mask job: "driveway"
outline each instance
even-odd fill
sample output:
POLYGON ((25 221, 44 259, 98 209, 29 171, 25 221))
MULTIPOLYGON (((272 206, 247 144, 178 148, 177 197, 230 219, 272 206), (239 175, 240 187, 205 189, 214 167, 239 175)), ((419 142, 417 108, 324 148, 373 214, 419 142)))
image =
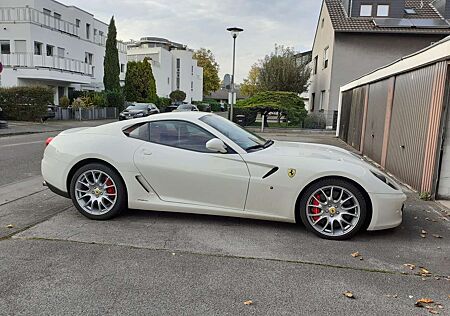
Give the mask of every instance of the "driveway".
MULTIPOLYGON (((8 202, 0 203, 0 233, 4 237, 0 242, 0 314, 81 314, 222 315, 262 315, 339 314, 351 315, 370 314, 428 315, 430 309, 443 315, 450 314, 450 217, 437 203, 418 200, 415 193, 409 192, 405 210, 404 222, 399 228, 380 232, 365 232, 348 241, 342 242, 322 240, 307 232, 302 225, 221 217, 131 210, 110 221, 90 221, 79 214, 68 201, 45 190, 8 202), (415 307, 415 301, 422 298, 431 298, 435 303, 423 304, 428 307, 415 307), (354 299, 343 296, 345 291, 352 291, 354 299)), ((297 141, 318 142, 347 147, 329 133, 291 133, 279 131, 262 135, 267 138, 297 141)))

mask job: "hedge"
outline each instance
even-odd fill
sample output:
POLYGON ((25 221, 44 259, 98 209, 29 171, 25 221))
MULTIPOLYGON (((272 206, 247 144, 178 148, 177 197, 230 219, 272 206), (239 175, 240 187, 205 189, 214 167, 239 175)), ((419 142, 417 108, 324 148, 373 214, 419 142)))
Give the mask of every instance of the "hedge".
POLYGON ((53 103, 54 97, 53 90, 47 87, 34 86, 30 87, 22 87, 0 88, 0 106, 3 110, 4 117, 11 120, 30 121, 36 121, 41 119, 46 114, 48 105, 53 103))

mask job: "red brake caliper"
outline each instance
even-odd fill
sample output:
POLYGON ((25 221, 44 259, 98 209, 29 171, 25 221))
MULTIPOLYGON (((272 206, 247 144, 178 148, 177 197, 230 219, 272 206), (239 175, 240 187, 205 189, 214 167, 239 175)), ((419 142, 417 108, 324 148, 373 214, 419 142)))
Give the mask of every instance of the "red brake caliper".
POLYGON ((107 193, 113 195, 116 193, 115 188, 111 185, 113 185, 113 182, 108 178, 106 182, 107 183, 105 183, 108 188, 106 190, 107 193))
MULTIPOLYGON (((320 194, 315 195, 316 199, 313 199, 312 204, 313 205, 317 206, 321 204, 317 201, 320 200, 320 194)), ((318 214, 320 213, 320 209, 318 208, 312 208, 312 213, 314 214, 318 214)), ((318 216, 314 216, 311 218, 315 221, 319 220, 320 217, 318 216)))

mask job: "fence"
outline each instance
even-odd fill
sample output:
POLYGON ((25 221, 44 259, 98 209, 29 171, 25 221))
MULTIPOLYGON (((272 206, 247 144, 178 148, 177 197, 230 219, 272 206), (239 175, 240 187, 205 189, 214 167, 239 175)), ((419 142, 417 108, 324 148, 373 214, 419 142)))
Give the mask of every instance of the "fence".
POLYGON ((72 108, 64 108, 58 107, 55 112, 55 118, 53 119, 60 120, 90 120, 113 119, 117 119, 118 115, 118 109, 113 107, 97 108, 92 108, 84 109, 80 108, 76 109, 72 108))

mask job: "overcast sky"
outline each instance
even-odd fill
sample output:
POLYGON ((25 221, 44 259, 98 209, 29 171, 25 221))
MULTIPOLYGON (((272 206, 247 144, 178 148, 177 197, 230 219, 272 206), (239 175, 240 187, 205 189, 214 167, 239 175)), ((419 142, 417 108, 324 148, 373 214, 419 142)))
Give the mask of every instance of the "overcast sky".
POLYGON ((273 50, 275 43, 292 47, 299 51, 311 49, 320 7, 321 1, 315 0, 176 0, 60 0, 65 4, 74 5, 94 14, 98 19, 108 22, 111 16, 115 15, 118 32, 118 39, 125 40, 133 39, 137 40, 142 37, 149 36, 161 37, 184 44, 193 49, 204 47, 210 49, 214 54, 220 66, 220 75, 222 80, 224 73, 231 73, 232 59, 232 39, 226 28, 230 26, 238 26, 246 30, 238 37, 237 46, 236 79, 239 83, 246 77, 251 65, 273 50))

